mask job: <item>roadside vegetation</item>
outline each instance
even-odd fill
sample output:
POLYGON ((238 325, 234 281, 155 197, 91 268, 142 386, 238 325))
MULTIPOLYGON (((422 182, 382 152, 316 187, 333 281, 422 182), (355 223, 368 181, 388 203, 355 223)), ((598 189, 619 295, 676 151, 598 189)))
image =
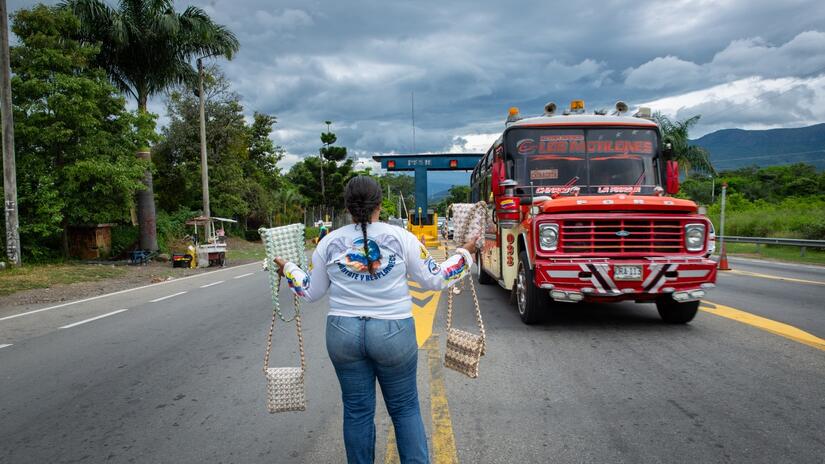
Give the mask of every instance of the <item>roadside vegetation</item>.
POLYGON ((723 181, 728 183, 725 231, 726 235, 757 237, 774 237, 825 240, 825 192, 825 172, 817 172, 813 166, 804 163, 760 168, 753 167, 723 172, 715 179, 693 176, 683 183, 682 195, 708 207, 708 213, 718 231, 721 206, 721 189, 723 181))
POLYGON ((761 245, 738 243, 726 243, 727 253, 750 258, 810 264, 821 265, 825 265, 825 250, 819 249, 806 249, 803 256, 800 247, 795 247, 768 245, 761 245))
POLYGON ((20 291, 42 288, 47 288, 57 284, 70 284, 78 282, 96 281, 104 279, 123 276, 128 270, 120 266, 85 264, 57 263, 59 264, 31 265, 25 265, 20 267, 8 269, 0 274, 0 296, 5 296, 20 291))

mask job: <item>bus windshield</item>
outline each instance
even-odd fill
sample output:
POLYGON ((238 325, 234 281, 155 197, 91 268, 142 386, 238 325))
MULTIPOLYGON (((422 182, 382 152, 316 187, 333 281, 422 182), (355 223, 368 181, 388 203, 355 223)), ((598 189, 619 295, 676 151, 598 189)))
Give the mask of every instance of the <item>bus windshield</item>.
POLYGON ((510 131, 507 136, 508 150, 514 160, 514 178, 522 188, 522 193, 529 193, 529 186, 533 185, 533 193, 537 195, 573 193, 577 187, 581 194, 605 194, 628 193, 653 194, 658 177, 654 161, 658 148, 658 139, 655 130, 642 128, 555 129, 545 128, 517 128, 510 131))

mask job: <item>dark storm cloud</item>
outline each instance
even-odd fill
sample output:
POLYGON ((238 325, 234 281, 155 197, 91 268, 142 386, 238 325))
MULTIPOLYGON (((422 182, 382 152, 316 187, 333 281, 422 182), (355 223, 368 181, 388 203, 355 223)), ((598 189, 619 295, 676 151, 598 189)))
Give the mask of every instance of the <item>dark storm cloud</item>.
MULTIPOLYGON (((589 108, 610 106, 620 97, 632 103, 652 102, 756 75, 764 79, 812 77, 825 70, 825 8, 817 1, 623 1, 555 2, 532 0, 517 2, 475 1, 323 1, 215 0, 195 2, 240 36, 241 52, 232 62, 220 62, 249 109, 276 114, 280 121, 273 137, 293 155, 316 153, 324 120, 331 119, 341 141, 355 154, 411 151, 410 92, 415 92, 417 150, 434 151, 472 147, 472 135, 500 131, 508 106, 519 106, 523 113, 538 113, 548 99, 565 105, 572 98, 586 98, 589 108)), ((779 125, 820 117, 788 110, 761 119, 779 125)), ((708 102, 684 100, 670 110, 674 114, 706 109, 708 102)), ((753 117, 731 113, 707 122, 741 125, 752 123, 753 117)), ((819 96, 811 81, 798 84, 819 96)), ((766 93, 766 104, 777 100, 766 93)))

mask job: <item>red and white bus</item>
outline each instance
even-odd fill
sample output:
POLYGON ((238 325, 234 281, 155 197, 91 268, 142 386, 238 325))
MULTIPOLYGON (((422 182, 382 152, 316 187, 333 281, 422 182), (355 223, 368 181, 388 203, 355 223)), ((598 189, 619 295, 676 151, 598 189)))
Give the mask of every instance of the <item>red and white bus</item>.
POLYGON ((577 100, 561 114, 556 114, 556 104, 548 103, 543 116, 521 118, 516 108, 511 109, 506 129, 482 158, 471 175, 473 201, 485 200, 489 216, 483 250, 479 251, 480 283, 497 283, 514 294, 521 320, 528 324, 535 323, 558 302, 610 302, 626 300, 655 303, 662 320, 672 323, 686 323, 693 319, 706 290, 715 287, 716 263, 707 258, 711 225, 708 219, 698 213, 695 202, 667 196, 679 192, 678 167, 669 157, 669 148, 664 146, 659 127, 650 117, 650 109, 642 108, 633 116, 627 115, 627 105, 619 101, 613 114, 586 114, 583 101, 577 100))

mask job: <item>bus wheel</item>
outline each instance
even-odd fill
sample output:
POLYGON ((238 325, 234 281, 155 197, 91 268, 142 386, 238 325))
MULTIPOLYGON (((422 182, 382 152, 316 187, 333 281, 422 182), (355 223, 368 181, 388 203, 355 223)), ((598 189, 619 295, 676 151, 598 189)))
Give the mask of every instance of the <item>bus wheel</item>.
POLYGON ((672 324, 685 324, 693 320, 698 310, 700 301, 682 302, 677 302, 669 296, 659 298, 656 302, 656 306, 660 316, 664 322, 672 324))
POLYGON ((519 267, 514 290, 515 292, 516 302, 520 318, 526 324, 531 325, 540 321, 544 307, 549 302, 549 298, 546 292, 536 287, 534 283, 533 272, 528 266, 528 257, 526 252, 521 252, 519 256, 519 267))
POLYGON ((483 285, 489 285, 495 283, 495 280, 487 273, 483 269, 481 253, 478 253, 476 263, 477 261, 478 271, 479 272, 478 279, 479 283, 483 285))

